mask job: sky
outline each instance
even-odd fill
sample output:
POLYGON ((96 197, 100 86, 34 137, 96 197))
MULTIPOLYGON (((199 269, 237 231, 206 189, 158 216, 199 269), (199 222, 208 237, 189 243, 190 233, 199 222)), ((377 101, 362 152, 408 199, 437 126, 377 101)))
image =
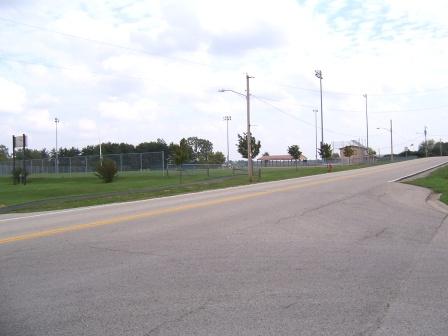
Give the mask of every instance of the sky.
POLYGON ((337 147, 343 142, 354 140, 366 143, 366 93, 369 128, 369 146, 381 154, 390 153, 390 119, 393 123, 394 153, 400 152, 407 146, 415 150, 424 139, 423 131, 426 125, 429 139, 448 141, 446 118, 448 114, 448 13, 443 0, 377 0, 373 1, 325 0, 170 0, 64 1, 0 0, 0 142, 11 149, 12 135, 28 134, 30 149, 55 148, 55 116, 58 120, 58 145, 64 147, 80 147, 101 142, 123 142, 135 144, 162 138, 169 143, 191 136, 209 139, 217 150, 227 154, 225 116, 232 116, 229 125, 230 159, 241 159, 236 149, 237 135, 246 131, 246 102, 244 97, 230 91, 221 93, 220 88, 246 94, 246 73, 253 77, 250 81, 252 134, 262 142, 261 153, 286 154, 288 146, 297 144, 308 158, 315 157, 316 116, 319 142, 321 137, 320 85, 313 71, 322 70, 324 141, 337 147))

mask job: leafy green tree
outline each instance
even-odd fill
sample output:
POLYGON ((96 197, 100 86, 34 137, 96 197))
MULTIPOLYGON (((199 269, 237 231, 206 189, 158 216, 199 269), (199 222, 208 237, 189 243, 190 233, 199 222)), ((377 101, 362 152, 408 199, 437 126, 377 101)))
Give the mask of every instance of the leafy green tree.
POLYGON ((192 149, 192 155, 191 160, 195 162, 203 163, 208 162, 209 155, 213 153, 213 146, 212 142, 206 139, 202 139, 197 137, 188 137, 187 141, 189 145, 192 149))
POLYGON ((418 153, 417 151, 419 157, 425 157, 426 155, 426 149, 428 153, 428 156, 430 156, 432 152, 435 145, 435 141, 433 139, 429 139, 425 144, 425 141, 421 142, 418 148, 418 153))
POLYGON ((323 160, 328 161, 332 156, 332 149, 330 144, 325 143, 324 142, 318 150, 319 154, 323 160))
POLYGON ((168 146, 164 140, 162 139, 157 139, 157 141, 145 142, 138 144, 135 148, 136 152, 142 153, 147 152, 159 152, 163 151, 167 153, 168 153, 168 146))
MULTIPOLYGON (((26 160, 33 159, 40 159, 44 158, 42 150, 32 149, 25 148, 25 158, 26 160)), ((24 158, 23 151, 21 148, 16 150, 16 159, 21 160, 24 158)))
POLYGON ((59 148, 58 152, 58 156, 61 157, 73 157, 77 156, 81 154, 81 152, 78 148, 72 147, 70 148, 59 148))
POLYGON ((8 148, 4 145, 0 145, 0 161, 3 161, 9 159, 10 156, 9 155, 8 148))
MULTIPOLYGON (((238 151, 242 156, 242 157, 247 159, 248 158, 247 145, 247 137, 246 133, 243 133, 243 135, 238 134, 238 141, 237 145, 238 151)), ((252 159, 256 157, 259 154, 261 146, 261 142, 260 141, 256 141, 255 137, 251 136, 251 157, 252 159)))
POLYGON ((300 158, 302 154, 298 145, 292 145, 288 147, 288 153, 295 159, 296 169, 297 171, 297 160, 300 160, 300 158))
POLYGON ((180 166, 190 160, 192 155, 192 149, 189 145, 187 139, 184 138, 180 140, 179 144, 170 143, 170 149, 171 157, 174 162, 177 166, 180 166))
POLYGON ((50 158, 49 157, 49 153, 47 149, 45 148, 44 148, 40 150, 40 155, 42 159, 50 158))
POLYGON ((94 155, 99 155, 99 146, 97 145, 89 145, 87 146, 82 148, 81 151, 81 155, 85 156, 94 155))
POLYGON ((377 154, 375 150, 369 147, 367 151, 368 152, 368 156, 371 157, 376 155, 377 154))
POLYGON ((448 151, 448 143, 443 143, 441 140, 434 144, 434 145, 431 149, 431 150, 428 154, 428 155, 433 156, 447 155, 448 151))
POLYGON ((218 151, 216 152, 211 152, 213 153, 209 154, 208 163, 215 164, 223 164, 226 160, 225 156, 222 152, 218 151))
POLYGON ((354 154, 354 149, 350 146, 345 146, 343 149, 343 153, 345 157, 348 157, 349 161, 349 165, 351 162, 351 158, 354 154))

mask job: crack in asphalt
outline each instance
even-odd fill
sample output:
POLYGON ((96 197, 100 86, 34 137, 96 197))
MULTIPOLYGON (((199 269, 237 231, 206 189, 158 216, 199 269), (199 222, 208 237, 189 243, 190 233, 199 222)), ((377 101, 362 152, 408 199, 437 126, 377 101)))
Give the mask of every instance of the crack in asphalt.
POLYGON ((373 233, 372 234, 368 234, 359 239, 359 242, 362 242, 371 239, 379 238, 382 235, 387 231, 387 228, 385 227, 381 229, 380 230, 373 233))
POLYGON ((152 329, 148 332, 143 335, 145 336, 149 336, 155 333, 156 332, 160 331, 160 329, 170 324, 179 322, 192 315, 200 311, 205 309, 205 308, 211 301, 209 298, 206 302, 195 308, 187 311, 184 313, 173 319, 167 320, 161 323, 152 329))
POLYGON ((141 255, 157 257, 161 258, 166 257, 168 256, 164 255, 160 255, 148 252, 140 251, 136 251, 124 249, 115 248, 103 247, 101 246, 87 245, 88 248, 94 249, 107 251, 112 252, 118 252, 130 254, 135 255, 141 255))
POLYGON ((442 218, 439 224, 435 229, 431 237, 424 247, 422 247, 420 253, 416 254, 414 258, 415 261, 412 267, 411 266, 404 278, 402 280, 397 288, 394 292, 389 301, 387 302, 382 314, 377 320, 375 325, 356 335, 362 336, 367 335, 373 336, 382 326, 392 305, 399 297, 403 287, 408 281, 411 277, 417 268, 420 262, 421 256, 424 255, 436 236, 438 234, 444 223, 448 218, 448 214, 442 218))
POLYGON ((297 215, 301 216, 304 216, 309 214, 310 213, 321 210, 324 208, 352 199, 357 198, 359 195, 365 193, 363 192, 365 191, 354 194, 352 194, 349 196, 338 199, 335 200, 321 205, 316 207, 304 210, 299 214, 297 215))

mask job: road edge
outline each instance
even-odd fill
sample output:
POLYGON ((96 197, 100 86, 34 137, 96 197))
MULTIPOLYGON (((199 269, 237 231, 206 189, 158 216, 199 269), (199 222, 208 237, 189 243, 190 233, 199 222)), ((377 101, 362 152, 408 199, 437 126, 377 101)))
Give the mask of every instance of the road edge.
POLYGON ((448 162, 443 162, 431 167, 412 173, 398 178, 393 180, 389 181, 390 183, 395 182, 401 182, 409 179, 414 178, 421 174, 426 173, 428 173, 434 170, 443 166, 448 165, 448 162))

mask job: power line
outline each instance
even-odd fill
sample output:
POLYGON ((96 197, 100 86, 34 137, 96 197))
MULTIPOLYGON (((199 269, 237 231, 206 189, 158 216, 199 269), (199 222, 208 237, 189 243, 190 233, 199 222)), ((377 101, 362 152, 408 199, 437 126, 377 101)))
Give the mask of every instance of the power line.
MULTIPOLYGON (((166 55, 155 52, 150 52, 142 49, 134 48, 104 41, 85 37, 69 33, 62 32, 40 26, 22 22, 8 18, 0 17, 1 21, 7 22, 15 25, 19 25, 33 29, 43 31, 48 33, 57 34, 69 38, 76 39, 109 47, 147 55, 153 57, 163 58, 182 62, 200 66, 215 67, 213 65, 188 59, 166 55)), ((416 95, 422 95, 440 91, 447 90, 448 86, 429 89, 422 91, 395 92, 391 93, 369 93, 369 96, 385 96, 416 95)), ((280 83, 279 86, 293 88, 299 90, 319 93, 320 90, 309 88, 305 88, 293 85, 280 83)), ((325 90, 326 95, 327 94, 353 96, 361 96, 363 93, 343 92, 325 90)))
MULTIPOLYGON (((381 93, 369 93, 369 96, 378 96, 376 97, 385 96, 391 96, 420 95, 429 94, 433 92, 448 90, 448 86, 443 87, 427 89, 423 91, 413 91, 403 92, 381 93)), ((298 90, 307 91, 315 93, 319 93, 321 91, 317 89, 306 88, 288 84, 277 83, 279 86, 293 88, 298 90)), ((350 96, 362 96, 362 93, 345 92, 341 92, 329 90, 325 90, 325 94, 341 95, 350 96)))
POLYGON ((68 33, 58 31, 39 26, 21 22, 14 20, 8 18, 0 17, 0 20, 6 22, 17 25, 19 25, 37 30, 43 31, 49 33, 60 35, 69 38, 76 39, 105 46, 109 47, 147 55, 153 57, 163 58, 201 66, 210 66, 210 64, 203 63, 173 56, 169 56, 154 52, 149 52, 145 50, 120 45, 116 44, 95 39, 88 38, 68 33))
MULTIPOLYGON (((0 59, 2 59, 11 62, 28 65, 35 65, 42 66, 47 68, 60 70, 79 71, 79 68, 70 67, 64 66, 59 66, 40 62, 32 61, 17 59, 13 59, 0 54, 0 59)), ((87 73, 91 75, 100 77, 101 76, 110 76, 126 78, 139 79, 147 79, 150 77, 136 76, 127 75, 112 73, 107 73, 97 72, 89 70, 86 70, 87 73)), ((4 52, 1 49, 0 52, 4 52)))
MULTIPOLYGON (((314 129, 315 125, 288 112, 274 105, 263 98, 252 94, 251 96, 267 105, 268 105, 278 111, 292 118, 302 122, 311 127, 314 129)), ((330 129, 326 128, 324 128, 325 131, 339 135, 351 137, 354 135, 350 135, 334 131, 330 129)))
MULTIPOLYGON (((399 113, 417 111, 435 110, 440 109, 448 109, 448 105, 442 105, 444 106, 431 107, 415 108, 411 109, 395 110, 385 110, 377 111, 373 110, 368 112, 374 114, 393 113, 399 113)), ((348 112, 359 113, 363 113, 366 111, 362 110, 357 110, 345 109, 329 107, 328 106, 327 110, 333 111, 348 112)), ((315 108, 315 105, 293 104, 290 105, 294 106, 308 108, 315 108)), ((276 102, 280 102, 277 100, 270 98, 265 98, 263 99, 276 102)))

